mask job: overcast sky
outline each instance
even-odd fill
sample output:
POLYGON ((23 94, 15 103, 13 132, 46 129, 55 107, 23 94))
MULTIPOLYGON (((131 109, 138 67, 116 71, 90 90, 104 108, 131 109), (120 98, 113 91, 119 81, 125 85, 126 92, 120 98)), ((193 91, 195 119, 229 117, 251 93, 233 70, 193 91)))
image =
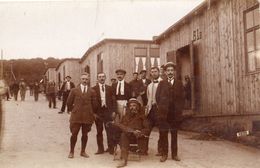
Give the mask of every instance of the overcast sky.
POLYGON ((73 57, 80 58, 88 48, 105 38, 147 39, 151 40, 153 36, 158 35, 202 2, 204 0, 166 0, 162 1, 148 0, 127 0, 123 1, 109 0, 105 1, 97 0, 79 1, 25 2, 4 2, 0 0, 0 47, 3 51, 4 59, 27 58, 43 57, 41 58, 54 57, 58 58, 73 57))

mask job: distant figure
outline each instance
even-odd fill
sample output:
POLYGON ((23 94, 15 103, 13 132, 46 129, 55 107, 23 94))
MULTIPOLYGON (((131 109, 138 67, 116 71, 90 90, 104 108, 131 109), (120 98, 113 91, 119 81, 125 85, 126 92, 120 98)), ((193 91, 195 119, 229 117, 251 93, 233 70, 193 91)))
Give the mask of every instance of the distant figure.
POLYGON ((30 92, 30 96, 33 96, 34 86, 35 85, 31 82, 29 85, 30 92))
POLYGON ((54 108, 56 108, 56 90, 55 83, 54 81, 50 81, 47 85, 46 92, 49 102, 49 108, 51 108, 53 104, 53 109, 54 108))
POLYGON ((147 87, 151 82, 151 80, 149 79, 147 79, 146 72, 146 70, 144 70, 140 71, 140 72, 142 84, 143 85, 142 89, 140 93, 144 107, 145 105, 146 107, 148 99, 147 98, 147 87))
MULTIPOLYGON (((58 113, 60 114, 64 113, 66 107, 67 101, 67 99, 71 90, 71 89, 75 88, 75 86, 73 82, 71 82, 71 78, 70 76, 66 76, 66 80, 63 84, 60 90, 60 91, 62 94, 62 107, 60 112, 58 113)), ((68 111, 67 111, 68 113, 70 112, 68 111)))
POLYGON ((25 100, 26 88, 26 83, 25 83, 23 78, 22 78, 19 84, 20 94, 21 97, 21 101, 24 101, 25 100))
POLYGON ((141 95, 140 94, 140 93, 143 87, 142 81, 138 79, 138 72, 134 72, 133 75, 133 79, 129 84, 131 85, 132 93, 131 97, 136 98, 141 95))
POLYGON ((117 83, 117 79, 113 78, 111 78, 111 85, 112 85, 117 83))
POLYGON ((191 107, 191 81, 189 76, 187 74, 185 77, 184 92, 185 90, 185 108, 190 109, 191 107))
POLYGON ((14 96, 15 101, 17 101, 18 94, 19 90, 19 85, 17 81, 16 81, 12 84, 11 89, 14 96))
POLYGON ((38 101, 38 98, 40 90, 40 86, 38 82, 36 81, 33 86, 34 97, 35 101, 38 101))
POLYGON ((8 85, 6 85, 6 95, 5 93, 6 97, 6 100, 9 101, 10 97, 10 89, 8 85))

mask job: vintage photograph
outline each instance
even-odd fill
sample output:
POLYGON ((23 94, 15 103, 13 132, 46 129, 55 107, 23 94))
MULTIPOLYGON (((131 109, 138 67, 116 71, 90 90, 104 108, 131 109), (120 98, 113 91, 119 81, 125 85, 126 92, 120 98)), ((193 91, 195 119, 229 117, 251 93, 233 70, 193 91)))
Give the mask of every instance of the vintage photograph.
POLYGON ((259 168, 260 161, 260 0, 47 0, 0 0, 0 168, 119 168, 123 167, 140 168, 259 168))

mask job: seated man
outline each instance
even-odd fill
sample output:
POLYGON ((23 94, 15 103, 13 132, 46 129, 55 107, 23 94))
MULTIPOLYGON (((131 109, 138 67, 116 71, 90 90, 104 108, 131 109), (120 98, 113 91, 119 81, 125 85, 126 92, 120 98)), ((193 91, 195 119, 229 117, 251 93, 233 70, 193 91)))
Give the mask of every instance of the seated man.
POLYGON ((123 162, 118 165, 118 167, 123 167, 127 165, 129 146, 131 142, 137 142, 140 154, 145 154, 145 146, 146 138, 148 138, 149 130, 149 124, 144 115, 141 111, 141 104, 134 98, 133 98, 128 101, 127 105, 126 114, 127 115, 123 116, 122 121, 118 124, 116 124, 121 130, 122 131, 120 140, 121 156, 123 160, 121 161, 123 162))

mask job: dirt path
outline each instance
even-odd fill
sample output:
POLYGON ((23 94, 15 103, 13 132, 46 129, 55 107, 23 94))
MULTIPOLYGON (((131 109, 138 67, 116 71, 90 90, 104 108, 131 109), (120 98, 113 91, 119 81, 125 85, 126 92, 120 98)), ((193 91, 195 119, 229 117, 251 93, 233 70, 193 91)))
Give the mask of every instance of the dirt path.
MULTIPOLYGON (((113 156, 108 154, 100 155, 94 155, 97 149, 96 140, 96 132, 94 124, 90 133, 87 149, 90 158, 86 159, 79 156, 80 144, 78 141, 74 159, 67 159, 69 148, 69 114, 56 114, 60 109, 49 109, 45 98, 41 95, 39 102, 34 102, 32 97, 28 96, 25 102, 20 101, 16 102, 12 100, 4 103, 5 115, 5 120, 4 135, 2 143, 2 147, 0 153, 0 168, 66 168, 111 168, 115 167, 119 161, 113 161, 113 156)), ((260 150, 227 141, 206 141, 190 140, 191 133, 183 132, 179 134, 179 155, 182 161, 178 162, 169 159, 164 163, 160 163, 159 158, 155 156, 157 141, 158 137, 156 132, 151 134, 149 156, 142 157, 141 162, 129 161, 129 168, 133 167, 137 168, 142 167, 156 168, 160 167, 171 168, 171 167, 178 168, 258 168, 260 164, 260 150)), ((57 106, 60 107, 60 101, 57 106)))

